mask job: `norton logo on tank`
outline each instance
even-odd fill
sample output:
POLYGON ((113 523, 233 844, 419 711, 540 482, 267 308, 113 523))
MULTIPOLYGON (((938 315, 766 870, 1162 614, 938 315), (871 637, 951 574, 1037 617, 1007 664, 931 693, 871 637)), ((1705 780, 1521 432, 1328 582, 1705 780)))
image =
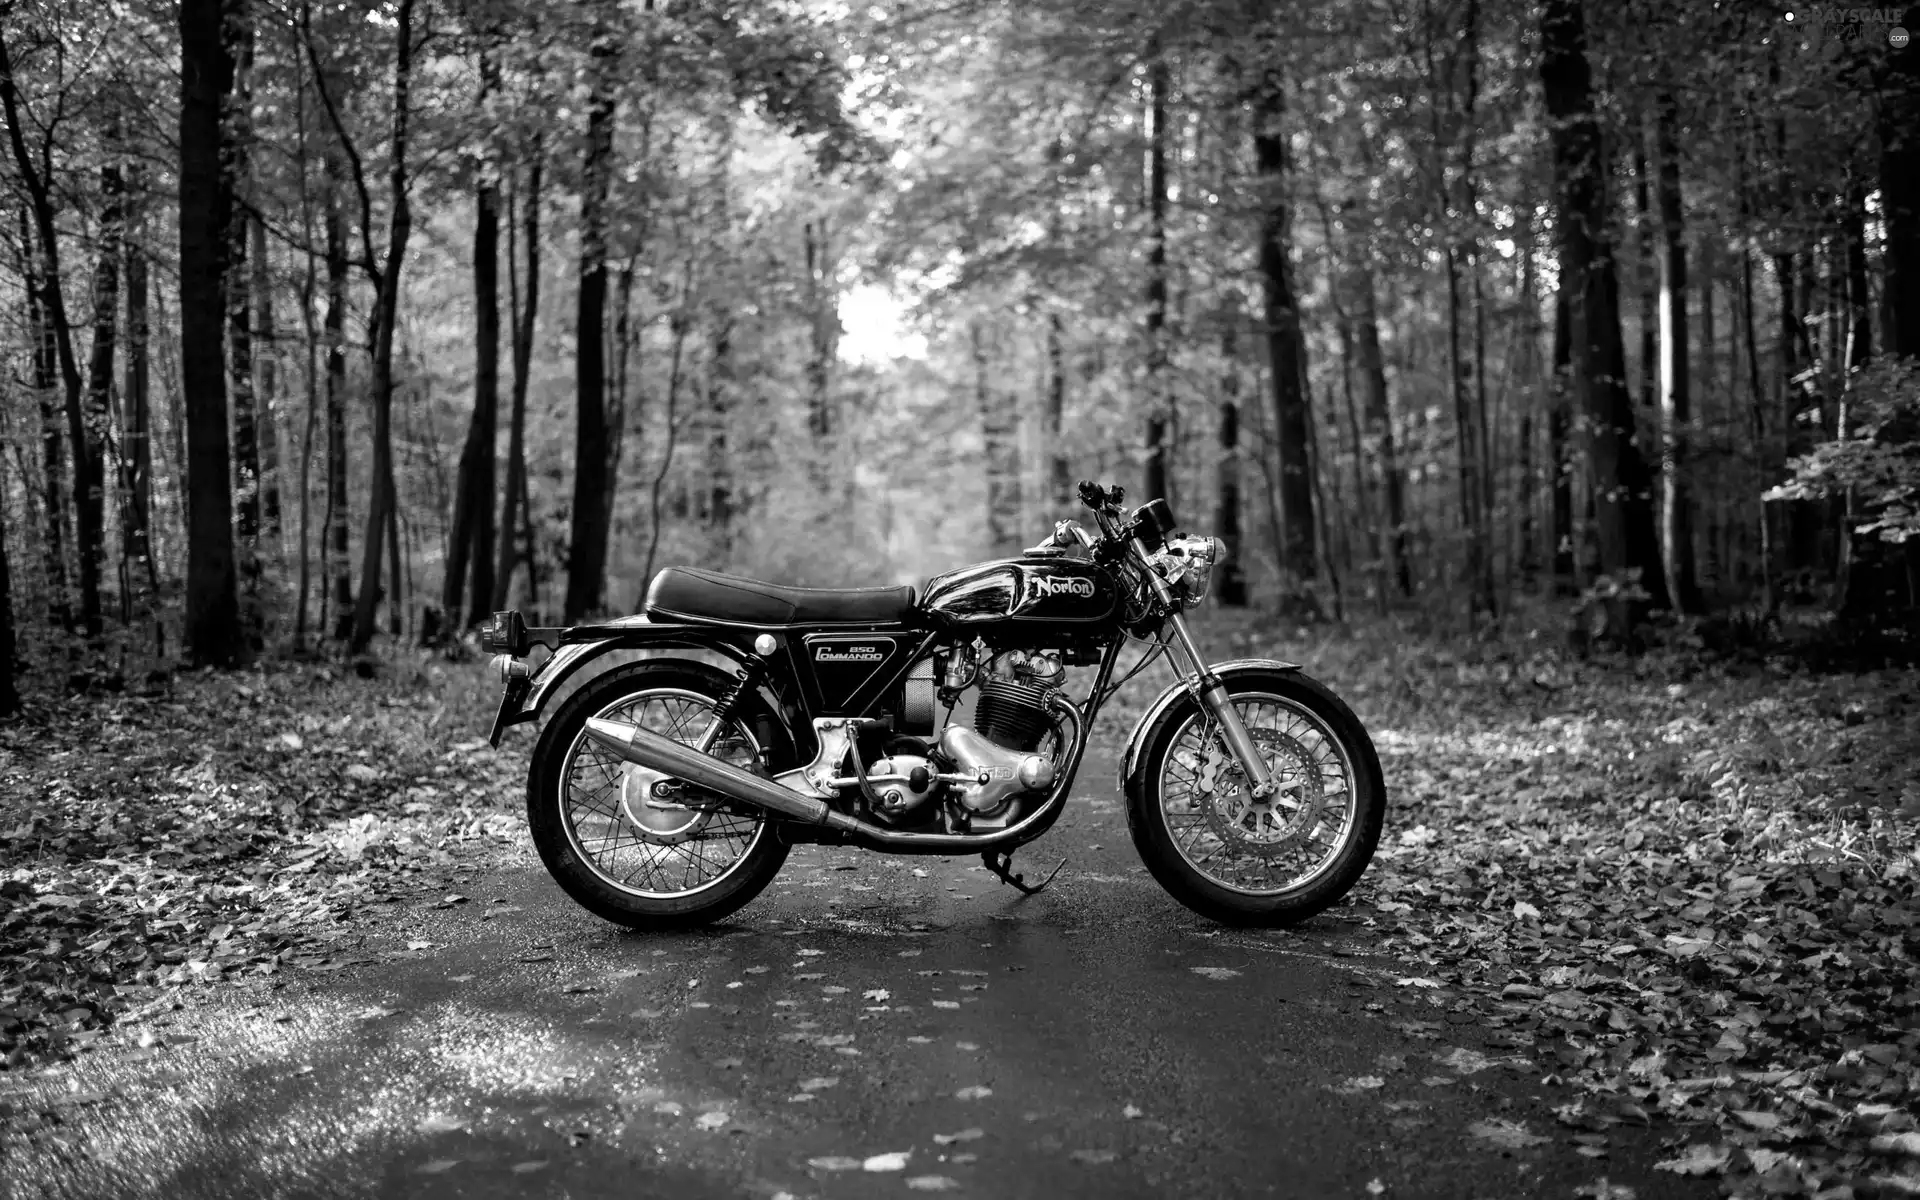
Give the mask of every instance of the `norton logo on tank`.
POLYGON ((1091 578, 1068 576, 1031 576, 1028 581, 1036 598, 1060 595, 1091 597, 1095 595, 1095 584, 1091 578))

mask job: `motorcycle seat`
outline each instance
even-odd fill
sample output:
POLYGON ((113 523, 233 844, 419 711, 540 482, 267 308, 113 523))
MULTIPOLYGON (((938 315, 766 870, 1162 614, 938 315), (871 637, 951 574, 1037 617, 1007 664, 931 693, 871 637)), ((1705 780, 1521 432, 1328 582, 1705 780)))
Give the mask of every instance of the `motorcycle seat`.
POLYGON ((837 624, 895 624, 904 622, 914 609, 917 593, 911 586, 843 589, 816 589, 784 586, 698 568, 673 567, 660 570, 649 585, 642 610, 653 619, 766 626, 837 624))

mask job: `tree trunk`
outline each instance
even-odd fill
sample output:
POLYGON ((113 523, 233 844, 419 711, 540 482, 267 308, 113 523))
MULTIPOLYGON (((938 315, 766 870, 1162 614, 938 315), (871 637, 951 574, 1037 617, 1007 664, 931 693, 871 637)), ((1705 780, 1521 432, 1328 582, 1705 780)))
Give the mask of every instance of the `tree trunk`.
MULTIPOLYGON (((1920 48, 1910 44, 1888 53, 1882 82, 1878 120, 1880 201, 1885 227, 1886 310, 1890 319, 1882 338, 1886 352, 1893 356, 1920 356, 1920 48)), ((1910 539, 1906 544, 1910 556, 1920 552, 1920 544, 1910 539)))
POLYGON ((1571 375, 1572 335, 1571 301, 1567 282, 1563 276, 1556 296, 1552 354, 1552 383, 1548 421, 1549 465, 1551 472, 1551 507, 1552 569, 1556 591, 1562 595, 1574 595, 1579 589, 1578 564, 1573 518, 1574 464, 1570 441, 1573 395, 1571 375))
POLYGON ((1281 610, 1319 617, 1321 612, 1311 586, 1318 559, 1308 424, 1309 406, 1303 387, 1305 352, 1289 262, 1290 209, 1287 197, 1288 168, 1283 83, 1276 67, 1266 66, 1253 95, 1254 146, 1261 198, 1259 261, 1264 293, 1265 322, 1271 372, 1278 473, 1277 496, 1283 543, 1276 548, 1281 576, 1281 610))
MULTIPOLYGON (((497 167, 490 154, 478 166, 472 269, 476 318, 476 344, 474 406, 456 476, 452 522, 442 594, 445 629, 450 639, 463 629, 477 625, 489 614, 494 592, 494 544, 493 511, 498 394, 499 305, 498 300, 498 208, 497 167)), ((494 50, 490 45, 481 52, 480 108, 497 91, 499 74, 494 50)))
MULTIPOLYGON (((411 227, 407 165, 413 0, 399 0, 396 22, 396 41, 389 179, 391 213, 384 266, 378 268, 374 278, 376 293, 372 315, 372 467, 369 487, 371 498, 362 549, 361 588, 356 601, 350 650, 356 654, 364 652, 374 636, 376 609, 381 593, 379 584, 382 542, 395 518, 396 490, 392 458, 393 351, 398 312, 400 275, 411 227)), ((362 189, 362 240, 367 269, 375 272, 368 229, 373 214, 362 189)), ((397 613, 401 599, 396 588, 389 613, 397 613)))
POLYGON ((227 5, 220 0, 181 0, 179 7, 182 59, 179 178, 181 385, 186 407, 188 506, 188 558, 185 628, 187 655, 196 663, 228 666, 246 658, 246 641, 240 626, 232 522, 226 376, 222 350, 230 224, 234 201, 229 163, 232 154, 224 119, 234 83, 234 60, 224 27, 227 5))
POLYGON ((623 263, 615 283, 615 309, 611 327, 613 352, 606 407, 605 472, 601 509, 607 522, 609 549, 613 544, 612 532, 629 416, 630 361, 634 332, 631 312, 637 255, 632 255, 623 263))
MULTIPOLYGON (((1386 503, 1386 541, 1396 587, 1402 597, 1410 598, 1414 591, 1406 527, 1404 484, 1393 431, 1384 359, 1381 348, 1373 272, 1363 258, 1356 271, 1353 292, 1356 303, 1355 323, 1356 355, 1361 383, 1364 437, 1369 458, 1378 464, 1382 494, 1386 503)), ((1359 248, 1362 256, 1370 254, 1368 247, 1359 248)))
POLYGON ((71 630, 73 618, 65 549, 66 545, 65 437, 56 390, 57 355, 52 325, 44 307, 45 292, 40 280, 34 241, 22 213, 20 238, 32 368, 32 385, 39 407, 46 519, 43 566, 47 579, 48 613, 51 622, 62 630, 71 630))
MULTIPOLYGON (((300 310, 304 337, 303 371, 305 398, 305 414, 298 473, 298 589, 294 637, 296 650, 303 650, 308 626, 310 579, 311 457, 319 421, 319 388, 318 353, 320 334, 314 315, 317 293, 318 264, 315 251, 311 201, 303 162, 301 177, 303 235, 306 245, 302 278, 300 310)), ((305 145, 304 111, 301 125, 303 146, 305 145)))
POLYGON ((16 640, 13 610, 11 575, 6 543, 5 505, 0 504, 0 717, 10 716, 19 711, 21 706, 15 679, 16 640))
POLYGON ((255 373, 256 427, 259 468, 261 532, 269 547, 277 550, 282 532, 282 483, 280 475, 280 448, 275 421, 280 379, 278 342, 274 319, 272 281, 263 221, 256 216, 247 223, 250 241, 251 299, 253 311, 252 351, 255 373))
POLYGON ((816 488, 825 482, 824 468, 828 441, 834 425, 830 391, 831 370, 837 351, 839 325, 833 267, 825 219, 803 223, 803 233, 810 340, 810 352, 807 368, 808 406, 808 431, 816 446, 809 459, 816 488))
POLYGON ((714 312, 709 318, 714 321, 708 369, 706 416, 709 422, 707 448, 708 493, 707 514, 717 561, 725 565, 731 558, 734 507, 733 466, 731 457, 730 438, 733 414, 734 366, 732 358, 732 316, 726 312, 714 312))
POLYGON ((82 395, 83 383, 75 355, 71 324, 64 299, 52 186, 50 152, 43 144, 41 160, 36 164, 25 143, 23 117, 4 28, 0 28, 0 108, 7 121, 9 141, 20 181, 24 186, 39 248, 37 279, 40 317, 51 343, 49 361, 56 364, 63 387, 67 437, 74 450, 74 492, 82 622, 90 637, 100 633, 98 570, 101 535, 98 473, 89 469, 99 464, 98 450, 88 445, 82 395))
POLYGON ((975 373, 975 406, 980 419, 983 441, 983 462, 986 487, 986 522, 990 553, 996 556, 1012 554, 1019 550, 1021 505, 1019 482, 1016 401, 1013 392, 992 386, 989 349, 979 322, 974 322, 968 331, 975 373))
MULTIPOLYGON (((1920 48, 1910 43, 1887 55, 1878 123, 1881 151, 1879 174, 1885 235, 1885 299, 1887 319, 1882 338, 1884 352, 1896 357, 1920 357, 1920 48)), ((1920 540, 1910 539, 1903 546, 1909 607, 1920 610, 1920 540)), ((1904 25, 1911 30, 1917 14, 1909 7, 1904 25)))
POLYGON ((525 243, 526 285, 523 301, 518 284, 518 255, 510 213, 509 228, 509 284, 513 323, 511 333, 512 373, 507 482, 502 501, 492 607, 496 610, 506 609, 515 559, 516 529, 523 531, 531 599, 537 602, 537 583, 533 577, 532 534, 527 502, 528 488, 525 449, 525 416, 532 342, 537 317, 540 267, 539 223, 543 162, 537 134, 528 175, 528 193, 523 214, 525 243))
MULTIPOLYGON (((84 474, 76 474, 83 597, 87 594, 90 574, 93 599, 90 609, 82 612, 88 635, 97 638, 101 632, 99 581, 104 555, 103 541, 105 488, 104 451, 112 421, 112 401, 119 295, 119 273, 124 227, 124 184, 117 162, 101 167, 102 206, 99 245, 91 289, 94 308, 93 337, 89 360, 85 430, 84 474)), ((109 134, 109 143, 117 141, 117 129, 109 134)))
MULTIPOLYGON (((1742 246, 1738 314, 1743 332, 1749 389, 1749 400, 1754 459, 1758 465, 1757 494, 1772 483, 1776 472, 1759 366, 1758 339, 1754 307, 1753 264, 1750 252, 1742 246)), ((1776 611, 1780 598, 1775 582, 1774 508, 1762 501, 1758 526, 1763 610, 1769 613, 1776 611)))
POLYGON ((1167 350, 1167 208, 1166 125, 1169 76, 1165 60, 1156 53, 1148 67, 1148 244, 1147 248, 1145 393, 1148 407, 1144 440, 1144 500, 1171 499, 1169 495, 1169 397, 1166 376, 1167 350))
POLYGON ((1222 606, 1244 608, 1249 604, 1241 523, 1240 440, 1240 409, 1241 381, 1238 357, 1237 330, 1242 312, 1236 304, 1224 314, 1221 341, 1222 376, 1218 418, 1218 451, 1213 531, 1226 545, 1222 560, 1216 567, 1216 595, 1222 606))
POLYGON ((563 618, 569 625, 597 613, 602 608, 609 523, 605 507, 607 430, 605 404, 606 205, 610 174, 616 100, 612 90, 614 44, 610 35, 596 29, 592 51, 593 93, 589 106, 585 155, 582 165, 576 371, 577 414, 567 588, 563 618))
POLYGON ((1066 375, 1063 320, 1057 309, 1049 310, 1047 332, 1047 396, 1044 428, 1047 448, 1048 474, 1048 498, 1056 521, 1073 511, 1074 497, 1072 489, 1071 468, 1064 435, 1064 415, 1066 375))
POLYGON ((1533 223, 1534 213, 1530 205, 1522 222, 1520 244, 1519 335, 1524 364, 1524 385, 1517 439, 1518 447, 1519 506, 1517 572, 1523 585, 1531 590, 1537 578, 1540 560, 1537 543, 1538 475, 1536 467, 1536 432, 1535 415, 1541 395, 1538 347, 1538 305, 1533 223))
MULTIPOLYGON (((1665 603, 1647 469, 1635 441, 1634 410, 1626 386, 1616 273, 1606 229, 1605 172, 1599 128, 1592 105, 1581 0, 1546 0, 1541 14, 1541 75, 1552 126, 1553 164, 1558 197, 1561 276, 1571 291, 1572 369, 1588 415, 1588 452, 1602 571, 1623 583, 1634 570, 1655 604, 1665 603)), ((1610 607, 1612 638, 1628 639, 1637 605, 1616 600, 1610 607)))
POLYGON ((348 304, 349 274, 345 222, 340 193, 344 183, 338 138, 331 140, 324 159, 327 290, 327 307, 324 319, 326 370, 327 504, 322 536, 323 577, 330 567, 333 576, 327 584, 333 614, 332 637, 343 642, 351 637, 353 596, 350 555, 350 521, 346 427, 347 351, 345 328, 348 304))
POLYGON ((142 168, 135 162, 128 167, 132 196, 124 251, 126 284, 127 349, 122 398, 121 469, 123 556, 128 565, 123 604, 129 621, 144 617, 159 587, 152 547, 152 427, 149 390, 149 355, 148 268, 142 168))
POLYGON ((1659 388, 1665 452, 1662 459, 1661 549, 1664 572, 1669 582, 1675 609, 1686 614, 1700 611, 1694 559, 1691 502, 1687 482, 1687 447, 1691 423, 1687 306, 1688 280, 1677 139, 1677 107, 1673 93, 1664 90, 1656 99, 1655 142, 1658 176, 1658 203, 1661 240, 1659 259, 1659 388))
POLYGON ((232 455, 236 553, 242 618, 251 648, 261 649, 264 620, 261 595, 260 522, 260 474, 254 382, 247 208, 253 199, 249 165, 253 149, 250 111, 254 35, 246 14, 247 0, 229 0, 227 32, 234 42, 235 82, 226 129, 231 140, 227 162, 236 203, 225 235, 228 241, 226 293, 229 392, 232 406, 232 455))
POLYGON ((661 521, 661 495, 665 479, 671 468, 677 444, 678 420, 678 397, 682 381, 685 343, 692 323, 685 311, 691 299, 691 286, 683 286, 679 307, 668 320, 672 337, 667 384, 663 401, 664 447, 649 489, 649 545, 644 559, 640 585, 641 594, 636 598, 634 609, 643 609, 645 592, 650 584, 660 539, 661 521))

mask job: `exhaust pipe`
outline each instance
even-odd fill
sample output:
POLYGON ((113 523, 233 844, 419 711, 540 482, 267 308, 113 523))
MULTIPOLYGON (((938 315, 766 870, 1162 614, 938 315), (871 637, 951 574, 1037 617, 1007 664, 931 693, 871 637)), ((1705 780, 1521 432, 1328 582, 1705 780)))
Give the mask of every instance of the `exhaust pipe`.
POLYGON ((591 738, 624 759, 732 798, 811 824, 824 825, 850 833, 872 834, 880 831, 862 821, 831 809, 823 800, 804 795, 704 753, 633 724, 590 717, 584 731, 591 738))

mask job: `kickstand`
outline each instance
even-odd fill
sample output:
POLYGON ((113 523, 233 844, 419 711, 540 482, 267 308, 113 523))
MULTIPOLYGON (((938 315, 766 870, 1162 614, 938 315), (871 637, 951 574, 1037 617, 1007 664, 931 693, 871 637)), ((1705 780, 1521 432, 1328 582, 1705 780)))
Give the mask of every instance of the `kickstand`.
POLYGON ((983 861, 989 870, 1003 882, 1013 887, 1025 895, 1037 894, 1050 884, 1067 862, 1065 858, 1042 880, 1037 884, 1030 885, 1025 882, 1024 875, 1010 873, 1011 853, 989 850, 982 853, 983 861))

